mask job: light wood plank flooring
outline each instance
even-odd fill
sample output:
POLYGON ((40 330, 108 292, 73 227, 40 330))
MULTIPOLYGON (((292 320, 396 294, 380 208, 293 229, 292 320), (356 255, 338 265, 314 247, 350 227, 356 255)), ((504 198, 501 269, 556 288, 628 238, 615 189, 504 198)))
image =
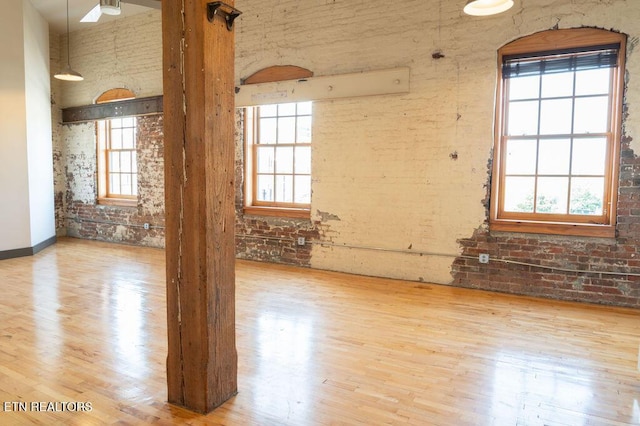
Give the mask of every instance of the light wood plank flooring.
POLYGON ((165 377, 166 338, 164 251, 69 239, 63 239, 37 256, 0 261, 0 424, 83 425, 119 424, 306 425, 623 425, 640 423, 640 374, 637 369, 640 338, 640 311, 559 302, 431 285, 240 261, 237 266, 237 345, 239 357, 239 395, 205 417, 167 404, 165 377), (68 409, 75 406, 64 402, 91 403, 91 411, 46 411, 32 411, 37 402, 56 402, 68 409), (20 411, 20 402, 27 403, 27 411, 20 411))

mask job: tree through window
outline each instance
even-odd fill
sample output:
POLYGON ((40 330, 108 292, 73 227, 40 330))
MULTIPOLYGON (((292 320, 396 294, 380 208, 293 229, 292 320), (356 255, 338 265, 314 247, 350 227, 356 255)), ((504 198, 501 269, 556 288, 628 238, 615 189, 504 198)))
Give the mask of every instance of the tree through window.
POLYGON ((514 231, 609 236, 613 235, 619 151, 621 96, 625 36, 607 31, 588 29, 546 31, 508 44, 499 51, 500 78, 496 132, 499 142, 495 149, 491 213, 492 229, 514 231))

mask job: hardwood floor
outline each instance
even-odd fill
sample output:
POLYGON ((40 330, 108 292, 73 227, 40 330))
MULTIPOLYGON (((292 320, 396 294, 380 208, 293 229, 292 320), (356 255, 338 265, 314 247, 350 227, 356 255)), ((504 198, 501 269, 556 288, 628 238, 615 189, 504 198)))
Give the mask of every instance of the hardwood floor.
POLYGON ((640 339, 640 311, 551 301, 454 288, 239 261, 237 267, 237 344, 239 359, 239 394, 206 417, 166 404, 165 358, 166 348, 164 251, 69 239, 64 239, 36 256, 0 261, 0 424, 83 425, 116 424, 309 425, 341 424, 482 425, 619 425, 640 424, 640 373, 637 368, 640 339), (35 411, 63 408, 68 411, 35 411))

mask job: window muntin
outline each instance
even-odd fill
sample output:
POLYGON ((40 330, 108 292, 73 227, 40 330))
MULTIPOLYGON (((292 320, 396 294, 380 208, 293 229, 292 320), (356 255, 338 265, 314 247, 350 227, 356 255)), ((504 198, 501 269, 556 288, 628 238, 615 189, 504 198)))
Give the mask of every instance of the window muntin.
POLYGON ((247 162, 248 181, 250 181, 250 206, 303 209, 309 209, 311 200, 311 154, 312 102, 299 102, 295 103, 276 104, 247 108, 245 117, 248 123, 246 135, 247 141, 247 151, 250 157, 247 162))
POLYGON ((97 121, 97 127, 99 154, 99 170, 101 186, 100 191, 102 199, 136 199, 138 182, 137 163, 137 117, 123 117, 97 121))
POLYGON ((624 67, 624 35, 596 29, 556 30, 539 33, 505 45, 499 52, 500 70, 496 124, 496 146, 494 150, 490 223, 493 230, 603 236, 612 236, 614 232, 621 114, 622 71, 624 67))
MULTIPOLYGON (((138 183, 137 162, 137 117, 130 116, 95 121, 96 131, 97 165, 96 173, 97 181, 97 203, 102 204, 125 206, 134 206, 137 202, 138 183)), ((103 93, 96 99, 95 104, 101 104, 135 99, 135 94, 130 90, 123 88, 114 88, 103 93)))

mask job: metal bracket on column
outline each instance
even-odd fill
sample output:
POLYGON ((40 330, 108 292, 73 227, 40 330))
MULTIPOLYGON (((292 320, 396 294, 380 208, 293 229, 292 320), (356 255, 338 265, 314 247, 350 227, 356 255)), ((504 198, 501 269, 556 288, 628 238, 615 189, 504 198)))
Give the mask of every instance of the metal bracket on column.
POLYGON ((217 14, 219 14, 225 19, 227 28, 231 32, 233 28, 233 23, 236 18, 241 15, 242 12, 229 5, 225 3, 220 1, 215 1, 207 4, 207 17, 209 22, 213 22, 214 16, 217 14))

